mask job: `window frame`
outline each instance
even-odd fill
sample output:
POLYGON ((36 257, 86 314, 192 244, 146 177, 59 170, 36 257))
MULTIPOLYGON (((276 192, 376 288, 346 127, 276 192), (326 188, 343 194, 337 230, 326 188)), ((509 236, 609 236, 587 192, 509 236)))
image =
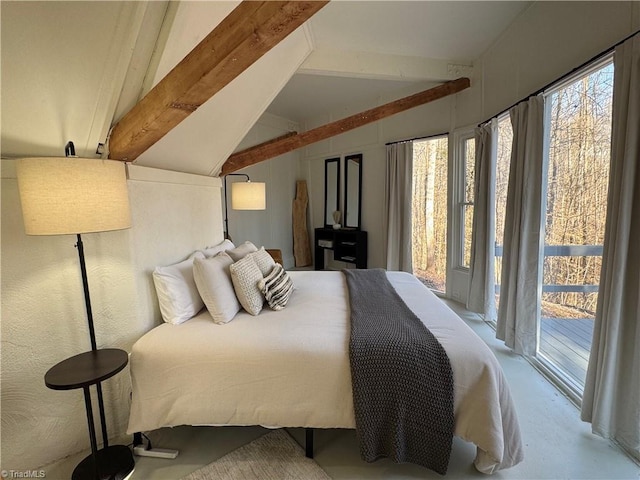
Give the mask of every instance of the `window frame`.
POLYGON ((538 308, 537 329, 538 327, 536 351, 530 361, 549 378, 578 406, 582 404, 583 385, 559 365, 555 363, 541 347, 542 334, 541 329, 542 318, 541 309, 543 297, 543 272, 545 256, 545 246, 546 240, 545 217, 547 210, 549 151, 549 144, 551 133, 552 96, 563 89, 576 83, 609 65, 615 66, 613 51, 580 68, 546 88, 543 93, 545 104, 544 124, 545 134, 544 159, 544 168, 541 212, 540 247, 538 257, 540 273, 537 296, 538 308))
MULTIPOLYGON (((452 176, 453 180, 451 199, 452 197, 452 220, 451 224, 452 234, 450 238, 452 242, 451 257, 451 268, 461 272, 468 273, 470 269, 470 265, 465 265, 464 260, 465 231, 464 216, 466 210, 468 206, 474 206, 474 202, 468 202, 465 196, 466 192, 466 163, 467 141, 475 141, 475 126, 468 126, 457 130, 453 134, 453 163, 452 176)), ((475 167, 475 157, 474 159, 474 169, 475 167)))

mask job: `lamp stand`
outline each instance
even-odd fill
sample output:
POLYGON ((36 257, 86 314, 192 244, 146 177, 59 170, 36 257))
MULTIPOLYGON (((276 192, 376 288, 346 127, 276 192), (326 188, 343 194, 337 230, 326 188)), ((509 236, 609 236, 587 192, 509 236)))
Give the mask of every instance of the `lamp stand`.
POLYGON ((91 349, 62 361, 50 368, 45 375, 45 385, 54 390, 83 389, 92 453, 78 464, 72 475, 72 480, 122 480, 133 471, 135 464, 129 447, 124 445, 109 445, 102 388, 100 384, 124 369, 129 360, 128 353, 120 349, 98 348, 96 338, 91 305, 84 251, 81 233, 114 231, 129 228, 131 223, 126 175, 126 168, 119 161, 76 157, 73 142, 69 142, 65 147, 66 158, 46 157, 23 158, 18 160, 16 167, 25 231, 26 235, 59 235, 76 234, 78 254, 81 270, 91 349), (103 446, 98 450, 90 388, 92 384, 96 386, 102 432, 103 446))
POLYGON ((77 239, 76 248, 77 246, 83 284, 85 303, 87 315, 90 338, 92 350, 97 350, 91 304, 89 291, 88 280, 85 261, 83 244, 82 239, 80 234, 77 234, 77 239))
MULTIPOLYGON (((97 348, 90 297, 87 273, 84 252, 84 248, 81 236, 81 234, 77 234, 77 246, 82 278, 86 310, 90 337, 92 351, 96 352, 97 348)), ((104 448, 108 448, 108 438, 106 424, 106 419, 101 384, 97 382, 96 386, 99 408, 100 417, 104 448)))
MULTIPOLYGON (((120 478, 120 471, 131 472, 129 456, 119 445, 109 448, 104 405, 101 383, 97 382, 96 386, 103 441, 103 449, 98 451, 95 439, 95 431, 91 406, 88 394, 88 387, 85 388, 85 399, 92 450, 91 463, 87 458, 79 469, 78 477, 82 478, 85 472, 95 473, 99 465, 103 468, 110 463, 117 473, 114 478, 120 478), (113 464, 125 466, 119 471, 113 464), (107 456, 106 452, 111 452, 107 456)), ((81 271, 92 351, 97 353, 97 349, 88 282, 83 243, 80 234, 77 234, 77 246, 81 271)), ((138 456, 143 456, 173 459, 177 457, 179 451, 175 450, 160 449, 142 445, 141 434, 134 434, 134 453, 138 456)))

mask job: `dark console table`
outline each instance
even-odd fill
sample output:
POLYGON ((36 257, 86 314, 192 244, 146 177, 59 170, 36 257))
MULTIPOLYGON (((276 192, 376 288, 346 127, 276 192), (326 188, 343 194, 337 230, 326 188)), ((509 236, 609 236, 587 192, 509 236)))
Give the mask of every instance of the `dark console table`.
POLYGON ((100 383, 121 371, 128 364, 128 353, 119 349, 100 349, 86 352, 69 358, 53 366, 45 375, 45 383, 47 387, 57 390, 83 389, 91 444, 91 454, 79 463, 72 475, 72 480, 89 479, 108 480, 121 480, 125 478, 133 471, 135 464, 131 451, 127 446, 120 445, 110 446, 108 444, 102 392, 100 383), (103 448, 98 450, 95 430, 90 390, 90 385, 96 385, 98 395, 103 441, 103 448))
POLYGON ((357 269, 367 269, 367 232, 361 230, 322 228, 315 228, 315 270, 324 270, 325 266, 325 250, 332 250, 334 260, 355 264, 357 269))

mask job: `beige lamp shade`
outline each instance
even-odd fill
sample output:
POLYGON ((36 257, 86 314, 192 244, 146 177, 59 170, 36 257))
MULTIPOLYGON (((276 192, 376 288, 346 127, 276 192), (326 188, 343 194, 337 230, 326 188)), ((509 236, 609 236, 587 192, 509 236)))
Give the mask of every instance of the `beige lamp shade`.
POLYGON ((246 182, 234 182, 231 186, 232 193, 231 206, 233 210, 266 210, 265 182, 252 182, 248 181, 246 182))
POLYGON ((17 176, 25 229, 27 235, 44 235, 77 234, 125 229, 131 227, 131 221, 125 167, 124 163, 118 161, 69 157, 47 157, 45 158, 25 158, 17 161, 17 176))

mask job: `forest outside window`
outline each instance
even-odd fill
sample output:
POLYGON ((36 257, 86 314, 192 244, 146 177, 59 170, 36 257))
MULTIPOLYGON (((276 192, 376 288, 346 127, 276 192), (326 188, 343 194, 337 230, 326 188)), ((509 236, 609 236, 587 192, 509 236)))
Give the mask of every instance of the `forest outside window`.
POLYGON ((412 251, 413 271, 417 278, 430 288, 437 292, 445 293, 446 289, 447 263, 447 255, 448 155, 448 136, 439 136, 417 141, 413 143, 412 251))
POLYGON ((495 202, 495 271, 496 309, 498 309, 500 300, 501 270, 502 268, 502 254, 504 242, 504 232, 506 209, 507 194, 513 137, 513 131, 510 119, 508 114, 502 114, 498 119, 498 133, 496 159, 495 202))
POLYGON ((472 132, 467 136, 462 137, 460 145, 461 151, 460 160, 460 171, 464 173, 461 177, 463 184, 460 190, 458 203, 459 207, 460 237, 460 252, 458 266, 466 269, 470 268, 471 258, 471 248, 473 217, 474 199, 475 169, 475 140, 472 132))
POLYGON ((547 116, 545 122, 549 130, 548 167, 545 193, 546 213, 543 219, 544 247, 541 260, 543 268, 541 303, 540 334, 537 357, 553 369, 570 389, 580 396, 582 392, 591 345, 601 267, 607 204, 608 183, 610 162, 613 80, 613 63, 610 57, 592 66, 547 92, 547 116))

